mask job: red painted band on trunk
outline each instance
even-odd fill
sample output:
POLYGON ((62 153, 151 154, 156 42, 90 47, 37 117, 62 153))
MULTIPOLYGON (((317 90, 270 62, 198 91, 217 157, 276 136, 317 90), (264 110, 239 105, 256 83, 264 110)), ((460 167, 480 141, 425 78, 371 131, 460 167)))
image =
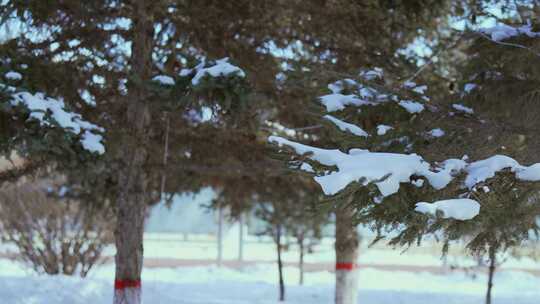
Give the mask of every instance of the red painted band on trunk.
POLYGON ((129 288, 141 288, 141 280, 115 280, 114 284, 114 288, 115 290, 119 290, 129 288))
POLYGON ((336 263, 336 270, 345 270, 349 271, 353 270, 358 266, 354 263, 336 263))

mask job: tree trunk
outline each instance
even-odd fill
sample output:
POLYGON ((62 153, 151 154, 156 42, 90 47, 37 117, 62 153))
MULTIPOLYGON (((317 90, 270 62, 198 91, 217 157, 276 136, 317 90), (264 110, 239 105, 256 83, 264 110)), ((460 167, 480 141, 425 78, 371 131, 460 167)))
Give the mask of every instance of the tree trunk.
MULTIPOLYGON (((145 212, 148 201, 148 178, 144 168, 148 154, 146 147, 148 143, 148 127, 150 120, 146 88, 140 83, 129 82, 128 89, 126 118, 123 122, 123 131, 121 139, 119 178, 119 188, 117 200, 115 237, 116 247, 115 263, 116 262, 114 292, 113 304, 141 304, 141 276, 143 260, 143 237, 145 212)), ((132 53, 130 62, 132 76, 139 81, 147 81, 150 77, 152 61, 152 50, 153 28, 150 16, 150 5, 143 0, 136 0, 133 5, 133 34, 132 53)))
POLYGON ((220 206, 218 210, 218 232, 217 241, 218 245, 217 260, 217 264, 219 268, 222 264, 223 258, 223 208, 220 206))
POLYGON ((300 275, 299 280, 299 284, 302 285, 304 284, 304 256, 305 252, 304 243, 304 238, 302 235, 299 239, 298 237, 299 251, 299 269, 300 275))
POLYGON ((244 238, 244 215, 242 214, 240 214, 239 221, 239 226, 240 224, 239 231, 239 242, 238 255, 238 259, 239 261, 243 261, 243 256, 244 238))
POLYGON ((117 251, 115 259, 116 264, 114 304, 137 304, 141 303, 141 276, 143 260, 143 226, 145 205, 146 201, 141 197, 126 197, 119 206, 117 211, 116 242, 116 247, 117 251))
POLYGON ((283 275, 283 266, 281 252, 281 241, 282 231, 281 225, 278 225, 276 231, 276 236, 275 238, 277 250, 277 258, 279 277, 279 301, 284 301, 285 299, 285 291, 283 275))
POLYGON ((488 286, 486 295, 486 299, 485 303, 487 304, 491 304, 492 296, 493 279, 496 268, 496 247, 492 246, 490 246, 489 251, 489 263, 488 282, 488 286))
POLYGON ((358 250, 359 242, 356 227, 353 223, 353 209, 348 207, 336 210, 336 241, 335 245, 336 259, 336 269, 335 304, 356 304, 357 300, 358 284, 356 266, 358 255, 358 250))

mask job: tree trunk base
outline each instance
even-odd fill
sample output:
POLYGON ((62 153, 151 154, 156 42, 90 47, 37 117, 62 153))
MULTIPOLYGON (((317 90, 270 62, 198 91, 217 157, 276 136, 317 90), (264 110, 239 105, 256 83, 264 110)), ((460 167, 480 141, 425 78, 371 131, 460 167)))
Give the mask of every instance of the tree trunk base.
POLYGON ((359 238, 357 230, 353 220, 354 209, 350 207, 340 209, 336 210, 336 241, 335 245, 336 259, 336 267, 335 304, 357 304, 358 285, 357 272, 356 266, 358 258, 359 242, 359 238))
POLYGON ((336 280, 335 303, 338 304, 357 304, 358 286, 358 277, 356 269, 346 270, 345 269, 341 270, 336 269, 336 280))
POLYGON ((141 304, 142 300, 141 295, 142 295, 140 287, 132 287, 134 288, 130 288, 116 289, 114 292, 114 299, 113 303, 116 304, 141 304))

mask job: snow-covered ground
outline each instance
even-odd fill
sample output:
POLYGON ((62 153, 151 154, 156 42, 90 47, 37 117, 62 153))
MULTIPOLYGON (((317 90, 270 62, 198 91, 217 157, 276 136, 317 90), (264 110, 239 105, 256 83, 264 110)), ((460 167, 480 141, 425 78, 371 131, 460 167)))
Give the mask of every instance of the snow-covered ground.
MULTIPOLYGON (((143 297, 146 304, 176 303, 187 304, 250 304, 277 303, 277 270, 275 265, 276 253, 275 247, 269 238, 244 235, 243 259, 247 263, 226 263, 238 259, 240 230, 237 224, 228 227, 223 239, 223 256, 226 265, 234 264, 236 268, 218 267, 214 264, 217 254, 217 244, 215 236, 208 234, 161 233, 145 232, 145 263, 153 259, 154 265, 171 266, 156 268, 145 268, 143 272, 143 297), (172 267, 174 261, 182 261, 183 267, 172 267)), ((440 245, 430 241, 404 252, 380 245, 368 249, 369 237, 364 237, 359 258, 359 303, 366 304, 475 304, 483 302, 487 279, 484 271, 450 271, 440 259, 440 245)), ((114 267, 111 263, 99 266, 84 279, 73 277, 38 275, 18 262, 0 259, 0 304, 54 304, 111 303, 113 289, 114 267)), ((284 253, 284 260, 289 267, 285 267, 285 279, 287 287, 286 303, 299 304, 314 304, 333 303, 334 275, 330 270, 334 262, 333 238, 324 238, 305 259, 306 263, 317 266, 305 274, 305 286, 298 286, 299 275, 298 268, 293 267, 298 260, 297 247, 291 244, 284 253)), ((495 278, 494 304, 521 304, 538 303, 540 280, 540 264, 530 258, 508 258, 495 278), (532 274, 519 270, 537 271, 532 274)), ((446 261, 446 266, 468 267, 477 265, 477 261, 468 257, 455 246, 446 261)), ((15 248, 7 244, 0 244, 0 254, 15 253, 15 248)), ((114 247, 107 247, 105 255, 114 256, 114 247)))
MULTIPOLYGON (((143 303, 230 304, 277 303, 276 270, 274 264, 261 264, 237 270, 217 266, 145 269, 143 273, 143 303)), ((486 278, 483 274, 472 276, 457 272, 446 275, 393 271, 383 271, 370 268, 360 269, 359 292, 359 303, 366 304, 417 304, 446 303, 473 304, 482 303, 485 290, 486 278)), ((0 260, 0 303, 27 304, 33 303, 46 304, 76 304, 89 303, 98 304, 111 302, 114 267, 110 265, 100 266, 85 279, 72 277, 37 275, 22 267, 17 263, 6 260, 0 260)), ((287 286, 287 303, 318 304, 333 302, 333 274, 329 272, 311 272, 306 274, 306 284, 302 286, 297 285, 298 269, 288 266, 285 270, 285 278, 287 286)), ((540 278, 521 272, 501 271, 495 278, 494 304, 519 304, 538 303, 540 278)))
MULTIPOLYGON (((145 237, 145 258, 156 260, 174 259, 181 260, 200 260, 211 264, 203 266, 145 268, 143 272, 143 295, 145 303, 228 304, 277 303, 277 270, 275 264, 275 250, 273 244, 252 236, 248 237, 244 249, 244 260, 250 262, 236 268, 218 267, 213 263, 216 256, 216 242, 210 235, 188 235, 188 241, 184 241, 182 234, 165 234, 147 233, 145 237)), ((404 253, 381 246, 374 248, 362 247, 360 258, 359 303, 366 304, 446 304, 454 303, 465 304, 482 303, 485 291, 486 279, 485 272, 450 271, 442 267, 438 247, 428 243, 424 247, 414 248, 404 253), (436 273, 425 271, 423 267, 437 267, 447 270, 436 273), (405 271, 398 266, 417 266, 415 270, 405 271)), ((0 259, 0 303, 17 304, 46 304, 111 303, 114 267, 111 263, 99 266, 84 279, 73 277, 38 275, 17 262, 0 259)), ((505 262, 502 270, 495 275, 494 304, 520 304, 537 303, 540 296, 540 276, 512 269, 525 269, 534 270, 540 268, 534 260, 527 258, 518 260, 511 258, 505 262)), ((285 278, 287 289, 287 303, 318 304, 333 302, 334 274, 329 271, 306 272, 304 286, 298 286, 299 274, 297 267, 285 267, 285 278)), ((329 237, 316 247, 314 253, 307 256, 306 263, 326 263, 331 266, 334 259, 333 242, 329 237)), ((224 260, 236 260, 238 256, 237 230, 231 229, 224 239, 224 260)), ((448 265, 469 266, 476 265, 475 261, 456 252, 449 257, 448 265)), ((285 262, 296 263, 298 254, 294 245, 285 254, 285 262)), ((110 248, 107 255, 114 254, 114 250, 110 248)), ((0 249, 11 249, 4 244, 0 249)))

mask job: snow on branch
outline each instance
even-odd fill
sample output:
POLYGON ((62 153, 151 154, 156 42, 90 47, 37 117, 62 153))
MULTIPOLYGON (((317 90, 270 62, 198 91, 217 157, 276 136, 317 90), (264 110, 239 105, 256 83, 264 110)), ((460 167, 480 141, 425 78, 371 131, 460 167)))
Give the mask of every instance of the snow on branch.
POLYGON ((418 113, 422 112, 424 109, 424 105, 420 103, 413 101, 407 100, 403 100, 399 102, 399 104, 400 106, 407 110, 407 112, 412 113, 410 114, 418 113))
POLYGON ((393 127, 386 125, 382 125, 382 124, 377 126, 377 135, 379 135, 381 136, 386 134, 389 130, 393 129, 393 127))
POLYGON ((365 79, 367 80, 382 79, 383 79, 384 73, 382 69, 377 67, 376 67, 372 70, 364 70, 360 72, 360 76, 365 79))
POLYGON ((165 75, 158 75, 154 77, 153 76, 152 81, 158 82, 163 85, 169 86, 173 86, 175 83, 174 79, 172 77, 165 75))
POLYGON ((520 165, 517 161, 510 157, 502 155, 495 155, 486 159, 470 163, 466 168, 467 176, 465 180, 465 184, 469 189, 474 188, 477 184, 485 181, 495 176, 496 173, 505 169, 509 169, 514 172, 518 180, 535 182, 540 180, 540 163, 534 164, 530 166, 526 166, 520 165))
POLYGON ((444 136, 445 134, 444 130, 443 130, 439 128, 435 128, 427 132, 427 136, 428 135, 432 137, 437 138, 444 136))
POLYGON ((540 56, 540 54, 533 49, 524 45, 515 43, 502 41, 516 36, 525 35, 529 37, 534 38, 540 37, 540 32, 533 32, 530 24, 524 25, 517 27, 513 27, 505 24, 501 24, 490 28, 486 28, 480 29, 477 33, 482 37, 497 44, 518 48, 524 49, 528 51, 537 56, 540 56))
MULTIPOLYGON (((191 83, 193 86, 197 86, 204 77, 220 77, 237 76, 243 78, 245 77, 245 72, 240 68, 228 62, 230 58, 227 57, 213 61, 209 61, 203 60, 192 69, 183 69, 178 73, 182 77, 192 76, 191 83)), ((165 86, 175 86, 175 80, 173 77, 166 75, 157 75, 152 78, 152 81, 157 82, 165 86)))
POLYGON ((358 84, 355 80, 348 78, 344 78, 346 79, 336 81, 332 83, 327 86, 330 91, 332 91, 332 93, 337 94, 341 93, 345 89, 349 87, 353 87, 358 86, 358 84))
POLYGON ((326 115, 322 118, 324 118, 329 121, 330 121, 334 124, 342 131, 346 131, 351 133, 352 134, 362 137, 369 137, 368 133, 359 127, 353 124, 348 123, 332 116, 330 115, 326 115))
POLYGON ((367 150, 353 149, 346 153, 336 149, 332 150, 312 147, 298 143, 276 136, 270 136, 269 142, 290 147, 299 155, 308 154, 309 158, 326 166, 336 166, 337 170, 326 175, 314 177, 315 181, 319 184, 326 195, 333 195, 343 190, 348 185, 354 182, 364 181, 364 185, 374 182, 383 196, 388 196, 398 192, 401 183, 410 183, 414 182, 411 176, 424 177, 434 189, 443 189, 458 175, 463 172, 466 176, 464 184, 470 189, 492 177, 498 172, 508 168, 516 174, 516 178, 523 181, 540 181, 540 162, 529 167, 520 165, 517 161, 507 156, 501 155, 496 155, 484 160, 468 163, 464 160, 456 159, 449 159, 434 166, 425 161, 422 157, 416 154, 410 154, 371 152, 367 150))
MULTIPOLYGON (((314 180, 319 184, 326 195, 336 195, 352 183, 358 183, 364 186, 375 185, 380 193, 379 201, 398 192, 402 184, 412 184, 421 188, 426 182, 435 190, 444 189, 453 181, 459 177, 459 181, 463 183, 461 189, 475 190, 478 185, 493 177, 499 172, 509 169, 519 181, 540 181, 540 163, 528 167, 520 165, 516 160, 504 155, 496 155, 486 159, 472 162, 465 157, 461 159, 450 159, 434 164, 430 164, 417 154, 374 152, 363 149, 351 149, 346 152, 335 149, 324 149, 310 146, 277 136, 269 136, 268 141, 281 147, 286 146, 298 154, 329 168, 325 171, 321 170, 314 171, 312 166, 304 166, 303 170, 314 174, 314 180)), ((390 102, 402 107, 412 115, 426 110, 424 103, 402 98, 393 93, 381 93, 378 89, 362 84, 351 79, 345 79, 332 83, 328 87, 333 93, 323 96, 319 99, 328 112, 339 111, 348 106, 370 106, 390 102)), ((461 220, 471 219, 479 214, 480 204, 472 199, 462 198, 438 201, 433 203, 419 202, 416 206, 416 211, 426 214, 441 214, 443 218, 451 218, 461 220)), ((326 114, 323 118, 335 124, 340 130, 367 137, 368 133, 356 126, 326 114)), ((430 100, 423 94, 428 88, 409 81, 403 84, 402 88, 413 92, 411 96, 419 96, 421 100, 430 100)), ((445 132, 439 128, 434 128, 423 135, 436 138, 444 136, 445 132)), ((474 110, 460 104, 452 104, 453 109, 472 115, 474 110)), ((377 125, 377 135, 384 135, 392 126, 377 125)), ((376 78, 383 77, 381 73, 372 76, 376 78)))
POLYGON ((338 170, 323 176, 316 176, 315 181, 319 184, 326 195, 333 195, 341 191, 350 183, 364 181, 364 185, 374 182, 383 196, 388 196, 399 191, 400 183, 410 183, 412 175, 423 176, 437 189, 443 188, 452 180, 451 169, 441 168, 439 172, 430 170, 430 164, 426 162, 419 156, 415 154, 408 154, 373 152, 357 149, 351 149, 348 153, 344 153, 339 150, 322 149, 308 146, 275 136, 271 136, 268 140, 281 146, 285 145, 292 148, 298 155, 309 154, 309 158, 326 166, 336 166, 338 170))
POLYGON ((207 76, 214 77, 225 77, 234 75, 243 78, 245 77, 245 72, 240 68, 230 63, 229 62, 229 58, 225 57, 214 62, 208 63, 204 60, 199 64, 192 69, 182 69, 180 72, 180 76, 185 77, 194 74, 194 75, 191 81, 192 85, 196 86, 200 83, 201 79, 207 76))
POLYGON ((540 37, 540 32, 533 32, 532 27, 530 24, 515 27, 504 24, 500 24, 489 28, 480 28, 479 32, 490 36, 493 41, 497 42, 521 35, 525 35, 532 38, 540 37))
POLYGON ((437 201, 433 203, 421 202, 417 203, 415 210, 420 213, 427 214, 436 215, 438 210, 441 212, 443 218, 450 218, 460 220, 469 220, 473 218, 479 214, 480 209, 480 205, 477 201, 470 199, 451 199, 445 200, 437 201))
POLYGON ((469 94, 478 87, 478 85, 474 83, 466 83, 463 88, 463 93, 465 94, 469 94))
POLYGON ((100 154, 105 153, 105 148, 103 142, 103 137, 98 133, 104 133, 104 129, 83 119, 81 115, 73 112, 67 111, 64 103, 62 99, 55 99, 50 97, 46 97, 44 93, 37 93, 33 94, 25 91, 21 91, 12 94, 10 104, 13 106, 24 106, 30 113, 29 118, 39 121, 40 125, 50 127, 56 125, 65 130, 77 135, 82 133, 80 142, 84 149, 90 152, 100 154))
POLYGON ((334 93, 330 94, 319 97, 321 102, 326 108, 327 112, 333 112, 337 111, 342 110, 347 106, 352 105, 356 106, 369 105, 373 105, 374 103, 364 99, 362 99, 353 94, 344 95, 340 93, 334 93))
POLYGON ((469 114, 473 114, 474 112, 474 110, 472 108, 464 106, 465 105, 459 104, 452 104, 452 107, 456 110, 465 113, 469 114))
MULTIPOLYGON (((325 106, 327 112, 333 112, 342 110, 349 106, 354 106, 358 107, 365 106, 372 106, 392 101, 396 102, 411 114, 422 112, 425 106, 419 102, 411 100, 402 100, 396 95, 391 93, 383 92, 370 85, 363 84, 348 78, 347 79, 339 80, 328 85, 328 89, 333 93, 318 97, 321 104, 325 106)), ((418 85, 412 82, 406 82, 403 88, 412 92, 424 100, 430 100, 424 94, 427 89, 427 85, 418 85)), ((383 78, 383 73, 381 69, 375 69, 361 72, 360 76, 365 80, 369 81, 383 78)))
POLYGON ((6 79, 11 80, 15 80, 17 81, 22 79, 22 75, 20 73, 13 71, 8 71, 4 76, 6 79))

